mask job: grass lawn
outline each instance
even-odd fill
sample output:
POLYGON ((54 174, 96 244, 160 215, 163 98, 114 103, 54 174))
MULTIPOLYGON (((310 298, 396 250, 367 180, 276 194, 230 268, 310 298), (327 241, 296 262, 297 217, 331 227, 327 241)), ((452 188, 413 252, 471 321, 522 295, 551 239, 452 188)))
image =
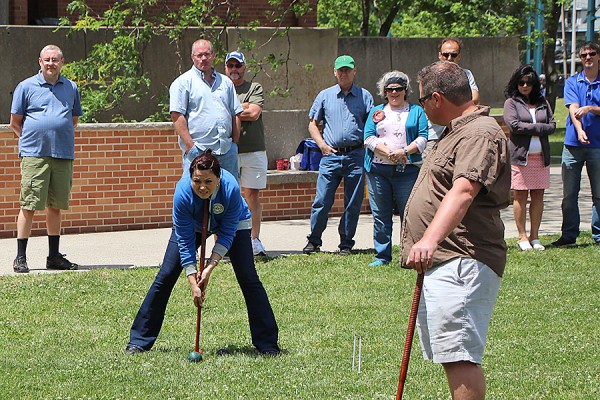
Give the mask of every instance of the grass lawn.
MULTIPOLYGON (((398 268, 397 264, 379 268, 366 267, 374 254, 366 252, 343 258, 334 254, 299 255, 259 262, 257 267, 272 302, 280 329, 280 342, 285 354, 276 358, 259 358, 251 347, 244 303, 230 266, 222 263, 212 277, 203 314, 201 343, 205 361, 195 364, 187 362, 187 353, 193 349, 196 313, 184 277, 175 287, 161 334, 152 352, 131 356, 123 354, 131 322, 157 270, 148 268, 0 277, 0 399, 391 399, 395 396, 401 356, 416 273, 398 268), (353 334, 363 335, 362 372, 352 371, 353 334), (215 353, 224 346, 234 350, 232 355, 219 356, 215 353)), ((590 233, 584 233, 578 248, 526 253, 517 251, 515 241, 510 241, 508 264, 490 329, 484 365, 488 380, 488 399, 600 399, 600 267, 600 247, 591 245, 590 233)), ((423 361, 416 338, 405 390, 405 399, 449 399, 442 367, 423 361)))

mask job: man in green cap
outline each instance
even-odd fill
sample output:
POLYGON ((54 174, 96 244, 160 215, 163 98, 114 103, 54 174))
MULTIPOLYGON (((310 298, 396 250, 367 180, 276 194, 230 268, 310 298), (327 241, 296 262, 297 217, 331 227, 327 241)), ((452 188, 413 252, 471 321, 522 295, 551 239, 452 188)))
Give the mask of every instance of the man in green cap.
POLYGON ((363 175, 364 153, 363 143, 364 135, 364 124, 373 105, 373 97, 368 91, 353 83, 356 72, 354 59, 348 55, 342 55, 335 60, 333 71, 338 83, 320 92, 316 98, 309 112, 309 132, 321 151, 323 156, 320 162, 316 193, 311 212, 311 233, 307 236, 308 242, 302 251, 306 254, 317 252, 322 244, 322 234, 326 227, 329 213, 335 199, 335 193, 343 178, 344 184, 344 211, 339 224, 338 231, 340 235, 339 249, 341 255, 349 255, 355 243, 353 239, 355 233, 364 196, 364 182, 363 175), (318 129, 323 122, 323 130, 318 129))

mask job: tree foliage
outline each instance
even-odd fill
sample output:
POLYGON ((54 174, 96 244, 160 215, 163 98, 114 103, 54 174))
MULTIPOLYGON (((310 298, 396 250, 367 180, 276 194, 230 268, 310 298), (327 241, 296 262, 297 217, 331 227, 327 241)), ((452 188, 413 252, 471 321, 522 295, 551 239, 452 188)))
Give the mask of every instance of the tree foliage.
MULTIPOLYGON (((538 0, 472 0, 466 1, 438 0, 320 0, 318 6, 318 26, 337 28, 341 36, 378 36, 409 37, 475 37, 479 36, 496 37, 520 37, 523 49, 529 43, 534 46, 536 39, 543 38, 544 72, 551 75, 554 71, 554 51, 559 21, 561 5, 569 6, 573 0, 543 0, 544 8, 544 31, 535 31, 532 25, 531 34, 527 35, 528 13, 535 14, 538 0), (385 22, 393 21, 388 26, 385 22)), ((529 22, 533 23, 533 17, 529 22)))
MULTIPOLYGON (((82 122, 97 122, 98 114, 112 109, 114 121, 125 121, 121 108, 126 98, 140 102, 148 94, 151 82, 144 68, 144 52, 153 36, 164 35, 173 43, 177 43, 187 28, 201 29, 201 35, 212 41, 219 53, 224 56, 224 50, 220 48, 221 43, 217 39, 224 28, 237 26, 239 15, 231 0, 192 0, 178 9, 169 9, 166 2, 155 0, 120 0, 100 15, 95 13, 84 0, 74 0, 66 7, 69 13, 78 17, 74 24, 67 18, 62 19, 61 24, 70 27, 71 31, 98 31, 107 27, 112 35, 107 41, 95 44, 85 59, 66 64, 62 72, 79 85, 84 113, 82 122), (219 17, 216 8, 226 8, 225 17, 219 17)), ((290 28, 283 26, 284 16, 291 11, 298 17, 310 11, 308 0, 295 0, 284 2, 280 0, 268 0, 274 9, 267 17, 272 25, 278 26, 275 32, 267 42, 280 35, 285 35, 290 28)), ((249 67, 254 71, 276 70, 290 61, 289 54, 268 54, 262 59, 249 60, 249 67)), ((154 100, 163 107, 163 111, 148 118, 164 120, 169 116, 164 94, 160 94, 154 100)), ((264 45, 251 40, 240 40, 240 50, 250 50, 264 45)), ((290 86, 276 88, 276 92, 284 95, 289 94, 290 86)), ((249 24, 251 29, 260 25, 257 20, 249 24)))
MULTIPOLYGON (((320 0, 318 6, 318 24, 322 26, 338 28, 341 36, 387 36, 389 32, 393 37, 472 36, 512 36, 522 34, 525 23, 524 15, 531 7, 526 0, 474 0, 468 1, 436 0, 320 0), (369 20, 368 31, 360 31, 364 20, 369 20), (370 15, 363 15, 367 10, 370 15)), ((545 0, 548 8, 554 1, 545 0)))

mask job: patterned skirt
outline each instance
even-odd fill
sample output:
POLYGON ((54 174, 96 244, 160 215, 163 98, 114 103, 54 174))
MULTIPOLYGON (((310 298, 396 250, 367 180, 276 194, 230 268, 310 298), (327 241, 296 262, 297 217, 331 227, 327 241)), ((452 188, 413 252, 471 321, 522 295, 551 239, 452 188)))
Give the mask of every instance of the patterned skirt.
POLYGON ((548 189, 550 185, 550 167, 544 166, 543 155, 542 153, 528 154, 528 161, 527 166, 511 165, 511 190, 525 190, 548 189))

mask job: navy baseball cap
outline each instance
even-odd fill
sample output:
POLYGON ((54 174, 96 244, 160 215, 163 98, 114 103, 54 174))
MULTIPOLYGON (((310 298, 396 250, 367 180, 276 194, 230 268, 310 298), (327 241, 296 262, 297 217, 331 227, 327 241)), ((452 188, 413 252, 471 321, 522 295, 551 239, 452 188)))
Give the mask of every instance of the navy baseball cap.
POLYGON ((226 62, 230 60, 230 59, 234 59, 238 61, 242 64, 245 64, 245 58, 244 54, 238 51, 234 51, 229 53, 228 53, 225 60, 226 62))

